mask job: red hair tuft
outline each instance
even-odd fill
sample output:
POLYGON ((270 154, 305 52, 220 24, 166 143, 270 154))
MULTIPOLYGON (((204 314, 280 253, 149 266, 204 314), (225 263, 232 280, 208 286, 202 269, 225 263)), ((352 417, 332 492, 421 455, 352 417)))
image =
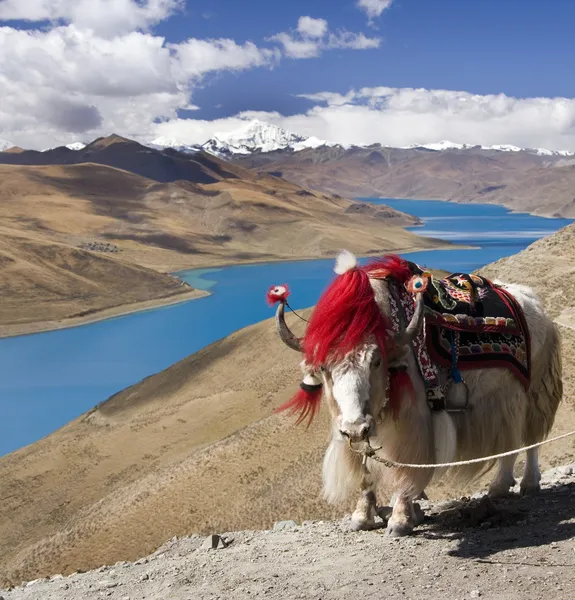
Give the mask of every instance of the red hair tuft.
POLYGON ((386 349, 385 343, 390 325, 387 318, 381 311, 375 300, 374 292, 368 279, 391 277, 403 284, 411 277, 412 273, 408 262, 396 255, 389 255, 362 268, 355 267, 336 277, 317 303, 304 338, 304 350, 307 362, 316 367, 325 362, 329 356, 337 360, 341 358, 356 347, 369 336, 373 336, 384 354, 386 349))
POLYGON ((302 421, 307 420, 307 427, 309 427, 320 408, 320 403, 322 395, 322 390, 320 386, 317 390, 312 391, 308 391, 301 389, 287 402, 279 407, 274 412, 280 412, 289 409, 292 414, 298 414, 296 425, 300 424, 302 421))

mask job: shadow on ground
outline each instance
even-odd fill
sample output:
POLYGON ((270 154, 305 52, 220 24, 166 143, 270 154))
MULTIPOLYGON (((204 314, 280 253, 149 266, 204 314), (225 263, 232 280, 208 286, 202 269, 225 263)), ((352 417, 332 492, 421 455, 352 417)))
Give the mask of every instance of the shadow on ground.
POLYGON ((420 535, 429 538, 440 538, 458 540, 457 547, 449 552, 450 556, 461 558, 485 559, 507 550, 545 546, 575 537, 575 484, 571 483, 542 490, 537 496, 521 497, 515 494, 505 498, 490 500, 488 496, 477 499, 466 498, 436 506, 427 516, 420 535))

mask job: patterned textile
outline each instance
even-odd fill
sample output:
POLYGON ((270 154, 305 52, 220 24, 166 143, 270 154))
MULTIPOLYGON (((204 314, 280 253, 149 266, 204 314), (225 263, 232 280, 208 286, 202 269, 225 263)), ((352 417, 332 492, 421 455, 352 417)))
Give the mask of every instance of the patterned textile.
MULTIPOLYGON (((437 367, 451 368, 454 344, 457 351, 457 367, 460 371, 492 367, 508 368, 521 382, 525 388, 529 387, 531 364, 529 334, 522 309, 511 294, 482 277, 461 273, 454 273, 441 280, 431 278, 425 292, 425 332, 421 332, 414 345, 422 376, 426 383, 429 398, 436 398, 444 394, 440 388, 437 367)), ((400 285, 394 287, 395 303, 400 302, 407 320, 411 318, 414 304, 412 296, 400 285)), ((421 275, 425 272, 418 264, 410 263, 413 273, 421 275)))

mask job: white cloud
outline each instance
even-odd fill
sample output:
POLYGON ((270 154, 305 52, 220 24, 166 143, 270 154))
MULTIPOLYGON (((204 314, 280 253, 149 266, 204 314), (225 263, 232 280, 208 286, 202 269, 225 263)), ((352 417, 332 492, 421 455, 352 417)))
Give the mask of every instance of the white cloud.
POLYGON ((44 21, 70 23, 84 29, 90 29, 99 35, 109 37, 140 29, 145 29, 162 21, 185 6, 185 0, 19 0, 1 0, 0 5, 0 21, 21 20, 35 22, 44 21))
POLYGON ((149 28, 185 8, 185 0, 0 0, 0 21, 25 20, 38 25, 27 30, 0 26, 0 88, 2 95, 0 106, 0 135, 23 147, 42 148, 79 139, 84 141, 113 132, 149 140, 154 130, 154 123, 175 122, 178 110, 197 110, 192 101, 193 90, 211 73, 275 67, 284 55, 293 58, 311 58, 330 48, 362 49, 375 46, 365 35, 346 32, 330 33, 325 19, 301 16, 295 32, 274 35, 273 43, 263 47, 250 41, 240 43, 232 39, 188 39, 176 44, 150 32, 149 28))
POLYGON ((344 95, 331 92, 322 92, 303 96, 319 103, 307 112, 286 117, 276 112, 246 112, 232 118, 211 122, 168 121, 157 126, 158 134, 174 137, 190 135, 180 141, 202 143, 217 131, 230 131, 237 127, 240 119, 255 118, 273 123, 289 131, 343 144, 365 144, 378 143, 391 146, 407 146, 412 144, 437 142, 446 139, 454 142, 485 145, 508 144, 525 147, 575 151, 575 99, 561 98, 516 98, 504 95, 479 95, 459 91, 380 87, 352 90, 344 95))
POLYGON ((316 57, 320 55, 322 51, 329 49, 344 49, 361 50, 378 48, 381 40, 377 38, 368 38, 362 33, 355 33, 344 30, 335 33, 329 32, 327 20, 317 19, 305 16, 299 19, 296 32, 281 32, 267 39, 280 43, 286 56, 296 59, 302 59, 316 57))
POLYGON ((233 40, 229 39, 203 40, 197 39, 190 39, 180 44, 168 44, 168 48, 174 51, 184 76, 193 77, 199 77, 211 71, 228 70, 241 70, 273 64, 279 60, 281 55, 278 50, 270 49, 261 49, 251 42, 240 45, 233 40))
POLYGON ((384 10, 388 9, 391 5, 393 0, 358 0, 357 5, 361 10, 365 12, 369 19, 372 20, 375 18, 380 17, 384 10))
POLYGON ((320 38, 324 37, 328 30, 328 24, 326 20, 321 18, 314 18, 307 16, 301 16, 298 21, 297 30, 302 36, 310 38, 320 38))
POLYGON ((381 42, 380 38, 369 38, 362 33, 358 34, 346 31, 335 34, 331 33, 328 40, 327 45, 328 48, 335 48, 361 50, 379 48, 381 42))
POLYGON ((280 43, 286 56, 290 58, 299 59, 304 59, 313 58, 319 56, 322 45, 321 39, 312 39, 308 38, 302 39, 296 39, 286 32, 282 32, 268 38, 269 41, 275 41, 280 43))

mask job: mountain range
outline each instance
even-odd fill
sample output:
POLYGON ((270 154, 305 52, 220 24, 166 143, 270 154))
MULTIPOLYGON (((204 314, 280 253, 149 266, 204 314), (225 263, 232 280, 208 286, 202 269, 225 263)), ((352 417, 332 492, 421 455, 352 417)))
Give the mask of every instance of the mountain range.
MULTIPOLYGON (((540 156, 565 157, 575 156, 575 152, 564 150, 551 150, 543 148, 523 148, 509 144, 487 145, 459 143, 443 140, 438 142, 396 147, 379 144, 346 144, 325 141, 314 136, 308 137, 289 132, 273 124, 253 118, 231 132, 219 132, 202 144, 188 143, 180 139, 161 136, 149 142, 142 142, 147 146, 161 150, 169 148, 185 153, 194 153, 202 150, 222 158, 280 151, 296 152, 323 147, 335 147, 345 150, 357 148, 418 149, 440 152, 448 150, 462 150, 510 152, 524 152, 540 156)), ((85 148, 86 144, 77 141, 65 145, 68 149, 77 151, 85 148)), ((15 146, 7 141, 0 139, 0 152, 15 146)))
MULTIPOLYGON (((380 197, 441 200, 501 204, 515 211, 529 212, 543 216, 575 217, 575 153, 541 148, 522 148, 508 144, 485 146, 444 141, 398 148, 374 144, 366 146, 337 144, 290 133, 274 125, 257 120, 248 121, 235 131, 217 134, 203 144, 187 144, 183 141, 161 137, 139 147, 142 161, 141 175, 149 176, 148 165, 152 150, 170 156, 171 163, 194 162, 196 156, 210 155, 251 170, 260 176, 275 176, 319 192, 351 197, 380 197)), ((89 160, 94 147, 77 142, 41 152, 24 151, 16 148, 0 153, 0 163, 25 164, 70 164, 89 160)), ((98 161, 124 168, 116 147, 111 164, 100 155, 98 161)), ((181 174, 175 165, 167 180, 176 180, 181 174)))

